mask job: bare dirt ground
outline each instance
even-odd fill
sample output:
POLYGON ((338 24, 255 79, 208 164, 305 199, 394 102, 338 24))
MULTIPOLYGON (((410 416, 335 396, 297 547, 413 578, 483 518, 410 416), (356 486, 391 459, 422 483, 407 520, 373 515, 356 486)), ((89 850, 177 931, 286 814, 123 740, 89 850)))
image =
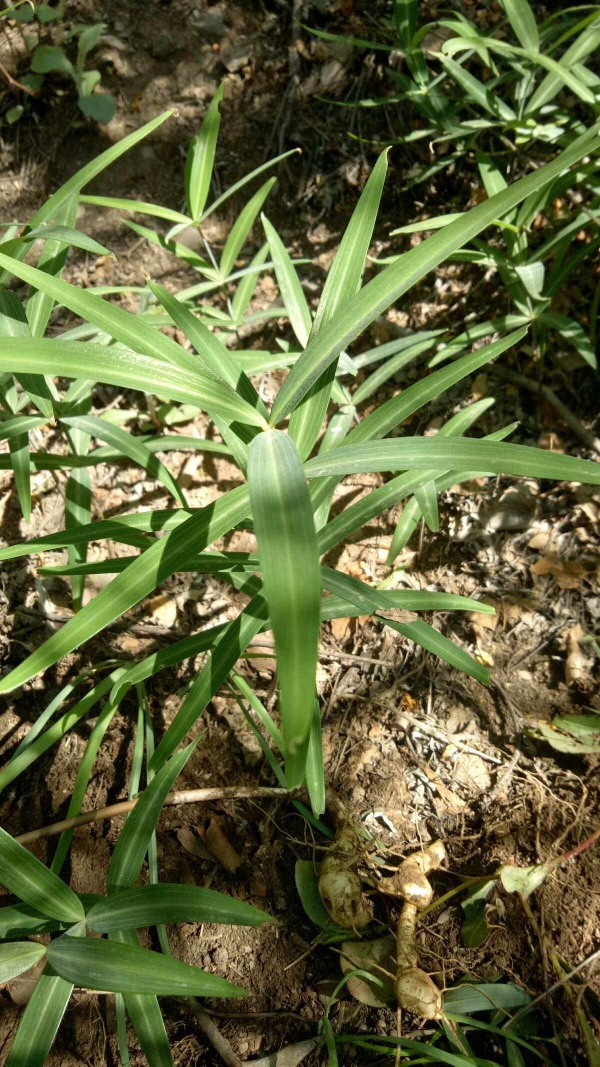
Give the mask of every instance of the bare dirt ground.
MULTIPOLYGON (((580 486, 492 479, 450 490, 441 500, 442 534, 417 534, 397 562, 396 587, 447 591, 487 599, 497 607, 496 618, 438 614, 429 620, 491 667, 494 684, 487 690, 366 619, 323 626, 319 675, 327 776, 356 818, 398 856, 441 835, 448 845, 450 872, 480 876, 501 864, 534 865, 573 849, 593 833, 598 822, 597 757, 560 754, 531 734, 558 714, 600 709, 597 662, 578 638, 597 629, 600 611, 599 496, 580 486)), ((110 39, 98 52, 103 84, 117 98, 116 116, 105 128, 78 125, 76 102, 68 93, 38 105, 38 121, 2 130, 1 218, 25 221, 50 192, 98 152, 168 107, 178 114, 86 190, 182 207, 184 151, 221 79, 226 81, 215 193, 278 151, 297 146, 303 153, 283 166, 268 209, 290 249, 312 260, 304 271, 309 294, 315 293, 376 156, 346 134, 385 139, 407 128, 402 112, 346 112, 317 98, 355 99, 382 81, 378 64, 298 32, 284 3, 137 2, 73 3, 73 17, 106 20, 110 39)), ((330 948, 309 948, 316 931, 302 910, 294 884, 294 863, 315 855, 306 824, 285 800, 166 808, 159 825, 160 878, 223 889, 274 913, 283 925, 255 930, 186 926, 172 930, 174 954, 244 985, 252 994, 242 1003, 215 1005, 216 1021, 242 1061, 313 1036, 339 965, 330 948), (243 861, 233 875, 191 843, 189 830, 203 830, 215 818, 243 861)), ((246 600, 211 577, 180 575, 165 583, 163 599, 141 604, 117 625, 16 694, 0 717, 1 757, 7 757, 66 679, 105 658, 132 659, 202 627, 232 618, 246 600)), ((537 996, 555 980, 546 953, 516 897, 493 892, 490 937, 478 949, 466 949, 460 938, 461 911, 452 904, 431 915, 423 947, 423 965, 446 986, 464 975, 479 981, 505 976, 537 996)), ((600 935, 600 872, 597 846, 558 869, 536 894, 534 908, 545 937, 572 968, 597 949, 600 935)), ((67 582, 36 576, 36 557, 5 564, 0 572, 0 642, 4 669, 12 667, 70 616, 67 582)), ((497 278, 482 279, 464 266, 448 265, 420 286, 355 346, 357 352, 389 339, 395 327, 456 326, 476 308, 486 317, 506 311, 497 278)), ((146 246, 112 213, 85 206, 77 225, 117 253, 117 261, 72 252, 65 276, 80 285, 143 284, 142 269, 169 287, 180 288, 192 278, 167 252, 146 246)), ((181 777, 179 788, 274 782, 236 704, 225 695, 215 699, 201 721, 206 733, 181 777)), ((435 426, 465 395, 497 397, 481 426, 486 434, 518 417, 517 441, 581 451, 581 443, 531 394, 488 373, 452 389, 406 427, 413 434, 435 426)), ((90 725, 85 720, 0 798, 2 825, 14 835, 63 817, 90 725)), ((389 245, 388 230, 424 214, 463 209, 477 191, 460 171, 406 193, 399 191, 414 159, 402 148, 395 150, 374 246, 379 255, 408 245, 389 245)), ((72 1002, 49 1062, 54 1067, 97 1067, 118 1062, 111 998, 80 992, 72 1002)), ((97 808, 125 796, 137 708, 127 700, 114 719, 96 763, 84 807, 97 808)), ((64 477, 36 474, 33 521, 23 524, 9 477, 0 483, 3 540, 9 543, 62 528, 64 477)), ((169 507, 162 488, 125 465, 93 469, 96 519, 144 507, 169 507)), ((101 891, 122 819, 77 830, 67 872, 76 891, 101 891)), ((221 456, 169 453, 165 460, 198 508, 238 481, 240 473, 221 456)), ((365 580, 383 580, 394 515, 363 529, 334 561, 365 580)), ((175 1063, 207 1067, 222 1063, 182 1003, 163 1002, 175 1063)), ((593 416, 593 376, 566 355, 548 380, 587 426, 593 416)), ((148 690, 158 735, 177 713, 192 666, 158 675, 148 690)), ((336 1030, 394 1033, 395 1015, 344 998, 331 1013, 336 1030)), ((364 24, 370 5, 339 3, 303 12, 333 29, 364 24)), ((274 680, 269 650, 239 665, 266 698, 274 680)), ((597 262, 563 298, 582 320, 600 269, 597 262)), ((0 1064, 4 1061, 21 1010, 0 993, 0 1064)), ((568 1003, 559 992, 552 1001, 556 1024, 571 1036, 573 1063, 582 1062, 568 1003)), ((536 377, 537 369, 525 344, 505 356, 505 366, 536 377)), ((217 216, 210 239, 218 246, 240 205, 231 203, 231 213, 217 216)), ((358 475, 344 487, 355 498, 377 482, 358 475)), ((260 348, 272 345, 281 323, 252 338, 260 348)), ((267 276, 259 298, 269 305, 277 292, 267 276)), ((114 402, 116 390, 97 389, 99 406, 114 402)), ((346 1048, 342 1062, 364 1062, 356 1049, 346 1048)), ((436 883, 440 894, 457 883, 443 874, 436 883)), ((59 333, 71 319, 60 312, 51 325, 59 333)), ((34 847, 41 858, 51 857, 53 844, 34 847)), ((384 397, 417 374, 385 386, 384 397)), ((242 533, 226 547, 250 547, 242 533)), ((64 561, 58 552, 44 554, 45 563, 64 561)), ((133 1067, 145 1061, 131 1044, 133 1067)), ((22 53, 13 41, 15 70, 22 53)), ((43 446, 56 447, 49 430, 43 446)))

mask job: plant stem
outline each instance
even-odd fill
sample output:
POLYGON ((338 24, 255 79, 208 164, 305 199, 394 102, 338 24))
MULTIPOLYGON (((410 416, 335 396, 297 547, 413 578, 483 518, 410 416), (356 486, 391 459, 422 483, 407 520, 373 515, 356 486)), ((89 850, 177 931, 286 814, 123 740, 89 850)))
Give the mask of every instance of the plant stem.
MULTIPOLYGON (((234 800, 288 796, 288 790, 277 787, 243 786, 237 787, 209 788, 179 791, 168 794, 164 802, 165 806, 176 806, 192 803, 203 803, 221 800, 234 800)), ((50 837, 80 826, 130 813, 137 803, 138 798, 123 801, 45 826, 18 836, 14 839, 25 844, 44 838, 50 837)))

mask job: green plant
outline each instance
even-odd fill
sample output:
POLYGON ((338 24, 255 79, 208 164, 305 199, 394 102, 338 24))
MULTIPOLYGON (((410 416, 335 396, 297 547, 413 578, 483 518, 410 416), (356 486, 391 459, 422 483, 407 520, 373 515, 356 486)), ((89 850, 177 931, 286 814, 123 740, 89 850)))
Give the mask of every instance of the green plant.
MULTIPOLYGON (((45 959, 45 965, 26 1008, 6 1061, 7 1067, 41 1067, 46 1060, 74 986, 115 993, 129 1015, 141 1045, 151 1064, 171 1064, 171 1056, 157 995, 238 997, 245 995, 244 990, 218 976, 172 958, 164 930, 164 923, 211 922, 252 926, 275 922, 270 916, 251 905, 209 889, 158 883, 153 857, 155 853, 154 830, 165 797, 195 746, 194 742, 170 759, 156 776, 148 775, 148 783, 119 837, 107 874, 107 897, 75 894, 59 877, 68 849, 71 834, 63 835, 50 870, 4 831, 0 830, 1 881, 18 899, 16 903, 0 909, 0 980, 5 983, 45 959), (156 926, 162 949, 161 954, 140 947, 136 930, 156 926), (134 887, 146 854, 150 865, 150 884, 134 887), (26 939, 43 933, 59 933, 48 945, 26 939)), ((147 754, 151 755, 150 738, 142 707, 138 725, 147 754)), ((81 767, 92 770, 88 754, 100 729, 96 725, 81 767)), ((132 778, 139 778, 140 764, 132 770, 132 778)), ((122 1059, 127 1063, 127 1048, 121 1044, 122 1059)))
MULTIPOLYGON (((208 439, 147 433, 158 424, 166 427, 193 418, 201 410, 188 392, 188 403, 173 404, 168 396, 152 410, 151 422, 138 411, 109 410, 98 417, 92 413, 92 393, 88 380, 76 381, 61 395, 50 376, 18 375, 19 392, 10 373, 0 375, 0 438, 9 439, 9 456, 0 457, 0 465, 12 467, 23 514, 29 521, 31 506, 30 478, 33 470, 72 470, 66 487, 65 508, 67 525, 73 527, 89 521, 91 496, 88 467, 106 461, 128 460, 141 465, 151 476, 156 477, 179 504, 185 505, 184 495, 156 452, 174 449, 228 453, 228 445, 208 439), (67 454, 50 456, 43 451, 30 452, 29 433, 58 419, 66 437, 67 454), (135 436, 123 429, 126 422, 141 420, 144 433, 135 436), (37 408, 38 415, 23 418, 20 414, 28 404, 37 408), (90 452, 92 436, 103 444, 90 452)), ((135 319, 148 338, 163 325, 176 325, 179 305, 206 325, 217 326, 231 333, 254 317, 246 313, 260 272, 270 268, 263 247, 250 265, 236 270, 236 263, 250 231, 275 179, 271 177, 251 198, 234 223, 217 266, 189 251, 187 262, 208 279, 173 296, 151 283, 138 289, 139 313, 135 319), (202 299, 215 293, 226 293, 227 306, 223 311, 202 299)), ((154 121, 104 154, 77 174, 23 229, 13 224, 0 248, 3 252, 24 257, 34 241, 45 240, 37 268, 60 278, 70 245, 97 254, 112 255, 108 249, 74 229, 78 193, 96 174, 157 126, 154 121)), ((191 217, 153 205, 101 197, 81 197, 85 202, 149 213, 168 220, 201 228, 203 220, 239 189, 290 152, 253 171, 206 208, 220 119, 218 110, 222 88, 216 95, 198 136, 191 142, 185 191, 191 217)), ((33 290, 23 306, 13 291, 0 291, 0 330, 3 335, 39 336, 44 333, 54 304, 53 298, 33 290)), ((110 347, 115 341, 101 324, 80 326, 63 334, 63 339, 91 338, 110 347)), ((268 353, 237 353, 239 358, 260 369, 270 358, 268 353)), ((135 231, 153 234, 157 242, 177 254, 180 246, 130 222, 135 231)), ((84 579, 73 577, 75 607, 80 607, 84 579)), ((122 291, 122 287, 97 287, 94 292, 102 295, 122 291)), ((83 562, 86 554, 70 549, 71 562, 83 562)), ((217 414, 216 425, 222 427, 217 414)))
POLYGON ((566 104, 556 101, 561 89, 567 89, 591 110, 598 106, 598 77, 584 63, 596 50, 600 41, 600 11, 596 5, 565 7, 538 24, 528 0, 500 0, 504 17, 491 34, 483 35, 475 22, 458 13, 420 26, 418 0, 394 0, 392 19, 380 23, 388 38, 382 42, 358 39, 307 27, 311 32, 329 41, 345 41, 359 48, 403 53, 405 70, 398 70, 391 64, 385 69, 400 91, 383 97, 344 106, 375 107, 411 102, 427 124, 390 143, 407 143, 426 138, 437 143, 452 142, 452 151, 423 167, 408 185, 425 178, 464 157, 465 151, 477 143, 493 156, 509 153, 521 156, 523 162, 530 157, 533 143, 540 142, 535 151, 543 159, 548 144, 566 145, 585 127, 566 104))
MULTIPOLYGON (((73 83, 77 93, 79 109, 85 116, 102 123, 110 122, 114 115, 114 100, 110 94, 96 91, 100 85, 101 75, 98 70, 86 70, 87 56, 96 48, 107 28, 103 22, 90 25, 76 23, 67 30, 62 23, 65 12, 64 3, 53 7, 45 3, 33 4, 26 2, 14 6, 2 12, 3 17, 31 27, 31 31, 25 36, 25 41, 31 52, 31 73, 24 75, 16 85, 24 89, 26 94, 36 95, 42 92, 45 86, 45 74, 56 73, 66 75, 73 83), (77 45, 75 63, 69 59, 63 46, 74 40, 77 45), (46 25, 50 32, 50 43, 38 43, 46 25)), ((7 122, 12 124, 21 118, 25 110, 25 102, 15 105, 6 112, 7 122)))
MULTIPOLYGON (((100 331, 112 344, 4 330, 0 342, 0 370, 27 382, 27 394, 41 395, 48 375, 139 390, 207 412, 239 468, 242 483, 203 508, 145 511, 98 522, 81 521, 64 531, 5 548, 0 553, 2 561, 55 547, 80 553, 90 541, 111 540, 137 546, 141 554, 98 563, 70 562, 58 572, 74 577, 109 569, 117 576, 70 621, 1 680, 0 692, 12 691, 69 654, 145 598, 177 571, 214 573, 250 597, 249 603, 233 621, 186 637, 142 660, 115 666, 72 707, 47 725, 58 706, 55 700, 0 774, 0 791, 105 700, 89 741, 68 815, 79 813, 91 769, 104 733, 126 694, 160 671, 204 652, 210 654, 157 747, 147 745, 148 771, 163 782, 190 752, 175 752, 224 682, 240 685, 233 669, 255 635, 273 628, 277 655, 280 725, 276 724, 247 690, 241 692, 284 757, 286 766, 274 771, 290 790, 307 781, 315 818, 324 808, 323 761, 315 680, 320 622, 331 618, 366 614, 484 683, 489 679, 485 668, 414 613, 435 610, 490 610, 479 602, 448 594, 375 588, 327 565, 319 559, 374 517, 416 492, 424 510, 433 516, 440 480, 458 481, 488 473, 600 483, 600 467, 585 460, 500 442, 509 428, 486 440, 461 437, 471 423, 471 414, 452 426, 453 437, 389 437, 408 416, 525 337, 525 327, 453 362, 383 403, 355 425, 355 408, 333 415, 335 432, 322 435, 342 353, 373 320, 426 275, 492 223, 532 197, 599 145, 595 129, 578 138, 559 158, 499 193, 433 235, 361 288, 361 278, 385 179, 387 158, 381 155, 358 203, 324 287, 314 319, 289 256, 274 227, 264 219, 267 242, 292 328, 302 349, 268 412, 241 360, 185 304, 149 281, 151 292, 191 343, 193 351, 180 345, 144 320, 25 262, 23 240, 0 250, 5 283, 19 278, 51 306, 57 301, 100 331), (331 519, 329 513, 334 489, 346 475, 359 472, 394 472, 395 476, 331 519), (211 545, 240 525, 254 529, 258 554, 209 550, 211 545)), ((34 221, 41 225, 122 149, 123 141, 61 188, 34 221)), ((98 436, 96 416, 65 414, 59 406, 54 416, 65 431, 98 436)), ((200 203, 205 181, 204 153, 193 153, 188 176, 188 202, 200 203)), ((17 437, 33 426, 25 406, 3 422, 7 437, 17 437)), ((144 1046, 151 1065, 171 1061, 153 1055, 149 1040, 144 1046)), ((148 837, 136 844, 139 865, 148 846, 148 837)), ((141 1041, 139 1013, 126 1004, 141 1041)), ((84 470, 89 462, 87 448, 78 453, 84 470)))

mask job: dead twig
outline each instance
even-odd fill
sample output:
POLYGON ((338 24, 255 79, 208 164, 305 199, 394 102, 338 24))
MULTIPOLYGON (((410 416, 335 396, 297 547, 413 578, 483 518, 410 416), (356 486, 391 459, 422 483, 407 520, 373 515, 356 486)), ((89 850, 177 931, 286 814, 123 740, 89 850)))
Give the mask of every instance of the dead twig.
POLYGON ((579 419, 557 396, 552 389, 526 376, 503 367, 489 364, 489 372, 501 379, 512 383, 537 395, 553 407, 561 420, 586 447, 600 453, 600 439, 584 427, 579 419))
POLYGON ((208 1014, 193 996, 181 1001, 193 1015, 196 1021, 227 1067, 243 1067, 242 1061, 235 1053, 227 1039, 221 1033, 208 1014))
MULTIPOLYGON (((176 806, 192 803, 204 803, 222 800, 234 800, 281 797, 290 795, 286 789, 278 787, 242 786, 231 786, 178 791, 168 794, 164 802, 165 806, 176 806)), ((133 810, 139 798, 135 798, 97 809, 27 832, 14 839, 24 844, 50 837, 81 826, 126 814, 133 810)))

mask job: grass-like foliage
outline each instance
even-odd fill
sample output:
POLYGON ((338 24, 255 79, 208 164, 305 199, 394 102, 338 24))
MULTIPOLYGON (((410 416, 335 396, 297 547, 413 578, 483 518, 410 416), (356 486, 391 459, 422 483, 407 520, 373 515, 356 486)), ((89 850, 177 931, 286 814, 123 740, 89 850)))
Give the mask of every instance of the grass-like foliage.
MULTIPOLYGON (((271 179, 254 193, 235 224, 219 259, 187 258, 205 279, 194 292, 174 295, 149 281, 147 311, 135 315, 61 279, 66 246, 91 241, 72 229, 80 190, 101 170, 168 117, 163 115, 105 152, 59 189, 21 233, 12 235, 0 246, 4 285, 14 281, 29 287, 23 304, 6 288, 0 295, 0 386, 4 408, 0 429, 26 514, 31 470, 70 468, 65 530, 1 550, 3 562, 51 548, 69 549, 69 563, 58 570, 74 579, 77 607, 85 575, 104 568, 84 561, 87 544, 107 540, 139 547, 139 555, 109 562, 115 577, 66 624, 0 680, 0 692, 10 692, 53 666, 151 594, 177 571, 212 572, 248 596, 248 603, 233 621, 184 638, 139 661, 113 666, 60 718, 49 719, 84 680, 76 679, 50 704, 0 774, 2 790, 84 717, 100 711, 79 770, 68 816, 78 814, 102 738, 126 693, 139 689, 148 785, 120 836, 108 874, 106 900, 80 900, 59 877, 71 839, 62 836, 51 872, 4 833, 0 838, 0 880, 23 902, 0 914, 8 944, 0 951, 0 980, 26 969, 46 952, 48 962, 10 1051, 7 1067, 43 1064, 74 984, 117 992, 152 1066, 172 1062, 156 997, 164 993, 239 995, 238 988, 158 953, 149 958, 137 943, 135 928, 175 921, 259 922, 266 918, 255 909, 188 887, 134 886, 146 855, 156 882, 154 831, 163 801, 194 746, 180 748, 223 683, 232 684, 261 738, 274 772, 290 790, 306 782, 316 816, 324 810, 323 763, 315 673, 320 623, 336 617, 367 615, 483 683, 489 681, 485 668, 417 615, 434 610, 492 610, 473 600, 449 594, 379 589, 328 566, 323 558, 370 520, 403 501, 434 530, 438 528, 438 492, 462 480, 497 474, 600 484, 597 463, 504 442, 512 426, 486 439, 464 436, 487 405, 475 404, 448 421, 437 437, 397 436, 405 419, 524 339, 531 318, 523 313, 517 328, 471 352, 466 336, 462 354, 364 415, 361 406, 382 380, 380 367, 355 390, 351 378, 370 359, 352 360, 346 350, 372 322, 415 285, 498 221, 510 220, 561 184, 564 173, 600 148, 596 129, 575 136, 559 157, 516 182, 490 191, 489 199, 442 227, 363 286, 362 275, 386 178, 387 153, 380 155, 351 218, 313 314, 287 251, 274 226, 264 217, 265 247, 238 279, 233 269, 270 189, 271 179), (239 471, 239 484, 202 509, 188 509, 183 492, 156 454, 176 448, 208 448, 207 442, 164 435, 138 436, 93 411, 95 382, 152 395, 172 413, 179 406, 208 415, 239 471), (224 343, 247 309, 257 273, 271 262, 299 349, 284 361, 291 367, 269 411, 252 380, 282 356, 245 354, 224 343), (90 467, 101 460, 123 458, 139 463, 173 496, 173 508, 90 522, 90 467), (155 750, 143 697, 143 683, 162 670, 192 659, 201 651, 208 656, 155 750), (275 634, 279 688, 279 721, 272 719, 234 668, 253 638, 268 628, 275 634), (394 476, 332 518, 329 510, 338 483, 356 472, 388 472, 394 476), (29 450, 29 435, 55 421, 71 445, 68 456, 29 450), (219 552, 210 547, 240 525, 255 531, 255 553, 219 552), (210 321, 197 295, 232 283, 238 284, 221 319, 210 321), (69 308, 85 325, 60 336, 44 336, 54 306, 69 308), (63 931, 47 948, 14 939, 44 930, 63 931), (24 262, 34 234, 46 238, 37 267, 24 262), (185 348, 160 330, 174 323, 190 342, 185 348), (86 930, 109 934, 109 940, 87 939, 86 930), (281 766, 264 735, 284 758, 281 766), (62 395, 57 382, 73 382, 62 395)), ((141 212, 202 233, 219 124, 219 92, 190 151, 185 175, 187 214, 111 198, 81 197, 89 202, 141 212)), ((434 335, 418 336, 391 355, 396 367, 432 347, 434 335)), ((179 254, 176 238, 138 227, 138 232, 179 254)), ((139 789, 141 767, 136 765, 131 795, 139 789)))

